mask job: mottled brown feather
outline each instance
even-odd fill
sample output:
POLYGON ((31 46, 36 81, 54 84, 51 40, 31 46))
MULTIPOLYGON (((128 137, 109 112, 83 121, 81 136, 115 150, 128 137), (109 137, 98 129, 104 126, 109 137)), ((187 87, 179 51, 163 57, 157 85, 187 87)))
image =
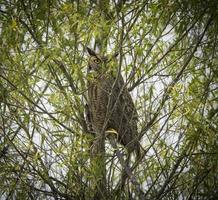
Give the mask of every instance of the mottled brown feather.
MULTIPOLYGON (((109 70, 108 63, 104 63, 102 62, 98 64, 92 62, 93 58, 89 60, 88 81, 88 95, 90 118, 93 130, 96 132, 101 133, 103 129, 105 124, 105 130, 111 128, 115 129, 118 133, 118 141, 127 148, 128 152, 130 153, 134 151, 139 155, 140 150, 140 146, 138 141, 137 120, 138 122, 137 113, 132 98, 130 94, 125 86, 124 81, 121 75, 117 76, 119 77, 114 76, 111 70, 109 70), (106 114, 109 117, 106 119, 106 114), (105 118, 107 121, 107 123, 105 123, 105 118), (108 68, 103 68, 107 66, 108 68)), ((100 57, 98 54, 98 58, 100 57)))

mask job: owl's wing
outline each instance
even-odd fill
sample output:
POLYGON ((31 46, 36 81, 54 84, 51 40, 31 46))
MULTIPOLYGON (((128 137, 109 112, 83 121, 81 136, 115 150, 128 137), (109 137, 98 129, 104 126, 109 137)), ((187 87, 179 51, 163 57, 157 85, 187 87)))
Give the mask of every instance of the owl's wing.
POLYGON ((136 121, 138 120, 138 116, 137 111, 133 102, 133 100, 127 88, 123 88, 124 84, 124 81, 121 75, 118 82, 118 85, 120 91, 122 87, 123 89, 120 99, 120 103, 124 110, 124 113, 127 119, 136 121))
POLYGON ((117 86, 121 93, 118 104, 118 111, 117 115, 122 116, 122 118, 121 122, 123 123, 122 128, 120 132, 120 141, 125 147, 126 145, 129 152, 135 151, 138 158, 139 155, 140 157, 140 145, 138 139, 138 132, 137 125, 138 117, 136 109, 131 96, 128 90, 125 86, 124 81, 122 77, 120 77, 118 82, 118 86, 117 86))
POLYGON ((92 134, 93 134, 94 130, 93 132, 93 128, 92 123, 93 123, 92 120, 93 122, 91 111, 90 113, 90 108, 88 104, 86 104, 85 107, 85 113, 87 125, 88 132, 92 134))

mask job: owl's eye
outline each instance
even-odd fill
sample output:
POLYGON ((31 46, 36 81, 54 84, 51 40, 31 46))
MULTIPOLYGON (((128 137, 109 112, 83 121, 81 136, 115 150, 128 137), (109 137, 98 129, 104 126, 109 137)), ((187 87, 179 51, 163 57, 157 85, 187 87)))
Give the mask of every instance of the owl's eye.
POLYGON ((100 63, 100 60, 97 58, 96 59, 95 57, 94 62, 98 64, 100 63))
POLYGON ((92 57, 92 61, 97 64, 98 64, 102 61, 96 57, 92 57))

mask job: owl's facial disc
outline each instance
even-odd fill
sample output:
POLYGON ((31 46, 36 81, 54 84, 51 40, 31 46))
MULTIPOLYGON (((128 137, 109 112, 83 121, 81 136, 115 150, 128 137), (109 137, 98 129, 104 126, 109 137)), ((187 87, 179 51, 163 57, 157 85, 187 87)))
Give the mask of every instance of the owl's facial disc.
POLYGON ((102 62, 102 61, 100 57, 96 55, 97 56, 91 56, 89 60, 88 70, 91 71, 100 71, 101 66, 102 62))
POLYGON ((91 62, 96 64, 100 64, 101 63, 101 59, 95 56, 92 56, 91 58, 91 62))

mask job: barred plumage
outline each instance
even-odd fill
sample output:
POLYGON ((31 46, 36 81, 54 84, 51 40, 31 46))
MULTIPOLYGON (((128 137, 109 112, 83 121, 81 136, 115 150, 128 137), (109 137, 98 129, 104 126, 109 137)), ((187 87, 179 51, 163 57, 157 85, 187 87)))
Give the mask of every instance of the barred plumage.
POLYGON ((111 61, 106 57, 101 56, 97 54, 91 49, 87 48, 90 55, 88 66, 88 102, 88 106, 90 122, 94 131, 100 133, 104 130, 113 129, 117 131, 118 135, 118 141, 127 148, 129 153, 135 151, 138 156, 140 152, 140 147, 137 136, 138 136, 137 125, 137 113, 132 99, 130 94, 125 86, 124 81, 121 75, 115 75, 109 66, 111 61))

